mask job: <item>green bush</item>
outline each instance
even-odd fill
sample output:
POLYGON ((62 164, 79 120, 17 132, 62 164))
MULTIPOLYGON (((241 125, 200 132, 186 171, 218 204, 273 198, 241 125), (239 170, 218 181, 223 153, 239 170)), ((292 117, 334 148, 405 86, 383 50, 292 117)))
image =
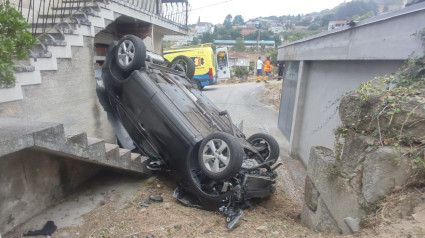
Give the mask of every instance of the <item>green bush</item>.
POLYGON ((234 76, 240 78, 246 78, 248 76, 249 72, 247 68, 245 67, 237 67, 235 68, 234 69, 234 76))
POLYGON ((16 80, 13 74, 15 70, 13 60, 22 60, 28 58, 28 50, 32 48, 36 41, 35 37, 28 31, 29 26, 28 24, 19 11, 10 6, 9 0, 4 3, 0 4, 0 87, 9 87, 13 86, 16 80))

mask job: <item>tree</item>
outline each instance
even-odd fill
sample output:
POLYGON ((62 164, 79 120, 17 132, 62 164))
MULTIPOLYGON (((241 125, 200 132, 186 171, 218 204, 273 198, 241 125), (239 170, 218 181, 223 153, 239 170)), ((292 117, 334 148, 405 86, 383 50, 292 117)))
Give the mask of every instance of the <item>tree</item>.
POLYGON ((230 32, 231 28, 228 29, 224 28, 218 28, 216 32, 216 37, 217 39, 226 40, 230 40, 231 38, 230 32))
POLYGON ((227 28, 231 28, 232 26, 232 15, 230 14, 228 14, 225 19, 223 23, 224 27, 227 28))
POLYGON ((335 19, 338 20, 344 20, 348 18, 352 18, 355 14, 360 16, 368 14, 371 10, 374 14, 374 15, 378 13, 378 5, 373 1, 364 2, 362 1, 352 1, 342 5, 335 9, 335 19))
POLYGON ((313 31, 314 31, 318 30, 320 26, 319 25, 314 23, 315 24, 310 25, 308 28, 308 30, 313 31))
POLYGON ((311 17, 307 17, 302 20, 296 23, 298 24, 295 25, 306 26, 307 26, 311 24, 312 19, 311 17))
POLYGON ((34 46, 36 40, 28 30, 29 26, 23 17, 20 12, 11 7, 8 0, 4 3, 0 3, 0 87, 9 87, 13 86, 16 80, 14 73, 15 69, 13 61, 14 59, 21 60, 28 58, 28 50, 34 46))
POLYGON ((191 43, 191 45, 198 45, 199 43, 199 41, 197 37, 193 37, 193 39, 191 43))
POLYGON ((208 32, 207 32, 203 34, 201 39, 202 43, 213 43, 214 39, 213 35, 208 32))
POLYGON ((235 44, 233 48, 233 50, 238 51, 244 51, 245 49, 245 45, 243 39, 244 38, 239 37, 238 39, 237 37, 235 44))
POLYGON ((244 20, 242 16, 240 15, 236 15, 233 20, 233 25, 242 25, 244 24, 244 20))
POLYGON ((274 49, 270 54, 271 61, 272 65, 276 65, 277 63, 277 57, 278 53, 277 49, 274 49))
POLYGON ((284 26, 286 30, 290 30, 294 29, 294 28, 293 24, 289 21, 287 22, 286 22, 285 26, 284 26))
POLYGON ((242 35, 239 29, 231 29, 230 33, 231 39, 236 39, 240 37, 242 37, 242 35))
POLYGON ((327 26, 328 26, 329 22, 329 21, 333 19, 335 15, 334 13, 328 13, 324 15, 321 18, 321 25, 322 27, 327 26))
POLYGON ((356 19, 356 20, 360 20, 358 21, 362 20, 372 17, 375 15, 373 11, 369 11, 369 12, 363 15, 356 19))

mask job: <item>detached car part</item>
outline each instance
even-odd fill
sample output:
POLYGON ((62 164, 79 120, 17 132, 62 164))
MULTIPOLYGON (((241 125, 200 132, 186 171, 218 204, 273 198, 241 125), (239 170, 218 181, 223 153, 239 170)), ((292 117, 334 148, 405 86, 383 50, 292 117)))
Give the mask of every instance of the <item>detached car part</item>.
POLYGON ((220 209, 227 218, 229 229, 234 228, 243 213, 240 209, 250 207, 252 199, 267 197, 274 191, 276 174, 275 170, 279 165, 272 168, 279 156, 279 146, 274 138, 264 133, 257 133, 247 139, 240 129, 234 125, 227 111, 219 111, 213 103, 201 93, 197 86, 191 83, 190 77, 192 73, 189 60, 180 59, 170 63, 172 70, 161 56, 147 51, 141 39, 132 35, 126 35, 119 42, 114 42, 109 46, 106 60, 102 68, 102 78, 97 80, 97 92, 99 100, 107 113, 108 119, 114 128, 118 143, 122 147, 144 154, 150 158, 149 169, 170 171, 175 178, 179 186, 174 193, 175 197, 185 205, 211 210, 220 209))

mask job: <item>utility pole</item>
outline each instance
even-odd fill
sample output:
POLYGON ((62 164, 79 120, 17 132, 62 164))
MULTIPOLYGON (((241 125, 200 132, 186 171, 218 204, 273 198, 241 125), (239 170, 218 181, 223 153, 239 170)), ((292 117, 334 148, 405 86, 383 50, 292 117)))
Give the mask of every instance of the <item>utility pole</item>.
POLYGON ((256 24, 257 31, 258 29, 257 44, 257 54, 259 54, 260 45, 261 33, 261 24, 260 22, 257 26, 256 24))

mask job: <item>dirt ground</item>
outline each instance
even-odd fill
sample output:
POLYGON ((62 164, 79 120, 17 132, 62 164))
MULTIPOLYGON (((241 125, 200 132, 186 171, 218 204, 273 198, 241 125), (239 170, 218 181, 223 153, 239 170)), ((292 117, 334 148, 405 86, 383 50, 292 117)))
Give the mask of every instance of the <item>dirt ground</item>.
POLYGON ((425 237, 425 184, 418 186, 417 185, 403 188, 391 194, 377 204, 376 212, 362 219, 362 226, 366 228, 358 234, 364 237, 409 237, 414 238, 425 237))
POLYGON ((272 197, 256 206, 251 210, 247 210, 238 228, 228 232, 225 226, 225 219, 219 213, 186 207, 177 202, 172 196, 173 191, 176 185, 170 178, 164 175, 160 175, 142 181, 136 193, 124 203, 123 208, 121 201, 107 198, 103 201, 92 211, 84 216, 85 223, 81 226, 59 229, 54 237, 73 237, 76 233, 80 237, 149 237, 149 234, 153 237, 317 237, 318 234, 311 232, 301 225, 299 221, 300 205, 295 203, 279 189, 272 197), (139 204, 148 200, 150 194, 163 196, 164 202, 158 203, 153 202, 149 207, 144 207, 139 204))
MULTIPOLYGON (((84 194, 88 194, 98 203, 92 210, 82 216, 83 222, 77 225, 60 228, 50 237, 182 237, 331 237, 319 233, 315 233, 305 228, 300 222, 301 203, 296 199, 289 197, 284 193, 279 183, 276 192, 269 198, 254 206, 253 210, 244 210, 244 215, 236 229, 232 230, 227 230, 224 217, 217 212, 207 211, 199 209, 186 207, 181 204, 172 197, 176 185, 172 179, 165 174, 156 174, 148 178, 125 178, 120 174, 108 172, 96 177, 76 194, 70 196, 65 200, 79 200, 84 194), (163 202, 151 202, 150 207, 145 207, 140 204, 149 200, 149 195, 159 195, 163 197, 163 202), (123 183, 134 184, 124 189, 120 189, 123 183), (95 200, 96 194, 101 194, 103 200, 95 200)), ((4 237, 19 237, 28 230, 36 230, 37 226, 30 227, 26 226, 20 226, 13 233, 4 237)), ((56 218, 55 223, 60 227, 61 219, 67 219, 76 209, 66 210, 62 218, 56 218)), ((38 218, 38 229, 44 225, 43 218, 38 218)), ((50 219, 48 211, 43 217, 50 219)))

